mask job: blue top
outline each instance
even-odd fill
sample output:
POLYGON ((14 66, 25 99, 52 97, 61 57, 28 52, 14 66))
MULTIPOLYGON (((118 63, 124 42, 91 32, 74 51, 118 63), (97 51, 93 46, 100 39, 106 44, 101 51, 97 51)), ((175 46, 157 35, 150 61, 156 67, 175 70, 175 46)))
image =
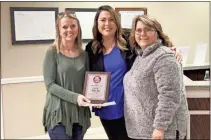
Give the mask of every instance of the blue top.
POLYGON ((93 112, 95 112, 95 115, 100 117, 102 119, 110 120, 117 119, 123 117, 124 117, 124 97, 123 82, 123 78, 127 70, 127 67, 125 62, 121 55, 121 53, 118 47, 114 47, 112 51, 108 54, 104 55, 104 62, 105 72, 109 72, 111 73, 110 84, 109 94, 108 98, 108 102, 115 101, 116 103, 116 105, 109 106, 105 107, 103 107, 100 109, 93 108, 93 112))

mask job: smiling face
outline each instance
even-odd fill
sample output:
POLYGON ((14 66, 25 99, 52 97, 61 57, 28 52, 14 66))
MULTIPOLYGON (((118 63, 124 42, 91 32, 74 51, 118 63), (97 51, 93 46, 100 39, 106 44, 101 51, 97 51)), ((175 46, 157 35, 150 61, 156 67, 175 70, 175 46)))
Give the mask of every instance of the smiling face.
POLYGON ((76 36, 77 38, 79 28, 76 20, 72 18, 67 17, 63 17, 60 21, 59 28, 59 33, 62 41, 67 42, 75 42, 76 36))
POLYGON ((135 40, 137 43, 141 48, 145 48, 155 43, 156 43, 157 39, 157 31, 156 33, 155 29, 148 27, 140 21, 138 21, 136 25, 135 32, 135 40))
POLYGON ((104 37, 114 37, 116 32, 117 28, 114 17, 112 16, 110 12, 106 11, 101 11, 101 13, 99 15, 97 23, 98 21, 98 30, 102 35, 104 37))

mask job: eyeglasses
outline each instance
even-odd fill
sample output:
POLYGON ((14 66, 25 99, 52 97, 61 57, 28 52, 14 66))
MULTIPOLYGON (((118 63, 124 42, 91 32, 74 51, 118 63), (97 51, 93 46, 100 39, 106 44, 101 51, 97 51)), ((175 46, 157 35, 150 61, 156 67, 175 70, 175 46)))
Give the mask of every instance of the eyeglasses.
POLYGON ((72 11, 67 11, 65 12, 60 12, 58 15, 58 17, 62 17, 66 15, 68 16, 72 16, 76 17, 76 13, 72 11))
POLYGON ((147 34, 150 33, 151 33, 157 30, 153 29, 154 28, 147 28, 149 27, 142 29, 139 28, 135 30, 135 32, 137 35, 141 35, 142 31, 147 34))

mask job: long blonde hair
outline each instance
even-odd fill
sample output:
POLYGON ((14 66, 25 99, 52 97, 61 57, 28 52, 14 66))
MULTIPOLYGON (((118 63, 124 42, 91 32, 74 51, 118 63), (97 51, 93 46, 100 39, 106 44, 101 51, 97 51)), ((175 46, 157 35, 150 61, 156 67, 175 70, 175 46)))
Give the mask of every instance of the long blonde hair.
POLYGON ((117 28, 115 35, 115 38, 117 46, 122 50, 127 50, 126 45, 126 40, 121 36, 123 35, 121 26, 119 17, 118 16, 112 7, 108 5, 102 5, 104 6, 100 6, 98 9, 94 19, 94 24, 92 30, 93 34, 93 38, 92 47, 94 53, 96 53, 96 52, 99 47, 99 51, 102 51, 102 47, 101 47, 103 39, 102 38, 102 34, 99 32, 98 27, 98 20, 99 16, 102 11, 107 11, 113 16, 115 24, 116 24, 117 28))
POLYGON ((66 18, 71 18, 77 21, 78 28, 79 30, 78 29, 78 34, 75 40, 75 45, 77 46, 77 50, 78 48, 81 53, 82 49, 82 32, 79 20, 78 19, 75 14, 76 13, 74 13, 70 11, 67 11, 59 13, 56 21, 56 38, 53 43, 52 46, 52 47, 56 49, 57 53, 59 53, 61 48, 61 40, 60 31, 59 27, 61 19, 65 17, 66 18))
POLYGON ((135 33, 137 22, 140 21, 147 26, 154 29, 157 32, 158 38, 159 39, 161 40, 163 45, 168 47, 172 47, 173 45, 168 36, 163 32, 161 24, 157 21, 158 20, 153 19, 146 15, 139 15, 137 16, 133 19, 132 28, 130 35, 130 39, 129 40, 130 44, 132 47, 137 46, 138 46, 138 45, 135 40, 135 33))

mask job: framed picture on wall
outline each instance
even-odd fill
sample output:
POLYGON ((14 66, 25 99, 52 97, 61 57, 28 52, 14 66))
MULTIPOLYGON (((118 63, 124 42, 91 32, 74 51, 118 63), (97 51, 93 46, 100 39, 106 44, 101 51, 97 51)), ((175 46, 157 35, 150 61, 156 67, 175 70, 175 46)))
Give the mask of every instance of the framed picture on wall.
POLYGON ((75 12, 77 18, 79 19, 82 31, 82 40, 84 41, 88 41, 92 39, 93 38, 92 29, 94 23, 94 19, 97 9, 91 8, 65 8, 66 12, 67 11, 75 12))
POLYGON ((54 8, 26 7, 10 7, 11 28, 12 44, 34 44, 51 43, 54 41, 56 32, 55 29, 56 23, 56 19, 58 12, 58 8, 54 8))
POLYGON ((147 12, 147 8, 115 8, 115 11, 119 14, 121 22, 122 28, 127 29, 131 29, 132 27, 132 22, 133 18, 137 15, 141 15, 145 14, 146 16, 147 12))

